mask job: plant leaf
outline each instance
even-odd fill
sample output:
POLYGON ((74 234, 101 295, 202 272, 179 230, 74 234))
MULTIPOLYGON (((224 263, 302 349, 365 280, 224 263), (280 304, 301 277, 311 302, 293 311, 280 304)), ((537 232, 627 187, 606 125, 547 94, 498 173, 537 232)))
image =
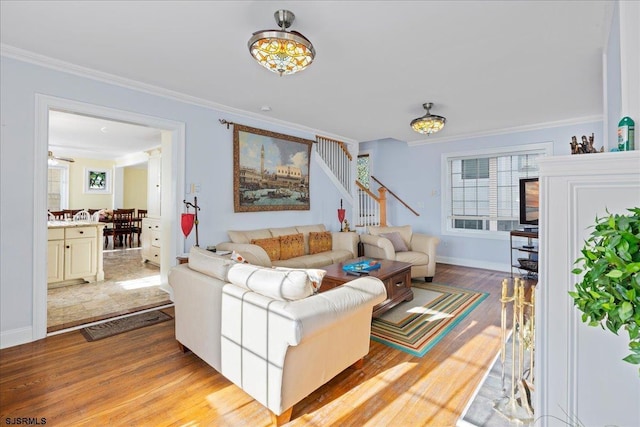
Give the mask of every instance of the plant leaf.
POLYGON ((618 309, 618 313, 620 318, 623 322, 632 317, 633 313, 633 308, 630 302, 624 301, 618 309))
POLYGON ((640 354, 630 354, 623 359, 624 361, 633 364, 640 364, 640 354))
POLYGON ((615 269, 606 274, 607 277, 614 278, 618 278, 622 277, 623 274, 622 271, 615 269))

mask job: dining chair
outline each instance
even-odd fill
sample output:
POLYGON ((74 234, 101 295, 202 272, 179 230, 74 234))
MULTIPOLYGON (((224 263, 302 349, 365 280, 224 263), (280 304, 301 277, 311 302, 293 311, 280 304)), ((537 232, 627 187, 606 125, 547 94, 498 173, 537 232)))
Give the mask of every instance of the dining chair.
POLYGON ((68 214, 63 210, 59 210, 61 211, 50 211, 48 212, 49 218, 50 219, 53 217, 54 220, 57 220, 62 221, 68 219, 72 219, 72 216, 68 214))
POLYGON ((146 218, 147 216, 147 209, 138 209, 137 211, 137 215, 134 227, 134 231, 137 235, 138 242, 138 246, 140 246, 142 229, 142 218, 146 218))
POLYGON ((95 222, 100 222, 101 215, 103 214, 103 210, 101 209, 92 209, 88 210, 91 217, 91 220, 95 222))
POLYGON ((105 230, 105 247, 108 247, 108 236, 112 236, 113 245, 115 249, 118 240, 123 247, 127 245, 127 239, 129 247, 131 247, 133 238, 132 238, 134 226, 134 209, 118 209, 113 211, 113 227, 105 230))
POLYGON ((73 220, 76 221, 90 221, 91 219, 91 215, 88 211, 84 210, 82 210, 73 215, 73 220))
POLYGON ((64 209, 63 211, 67 217, 73 219, 74 215, 83 210, 81 209, 64 209))

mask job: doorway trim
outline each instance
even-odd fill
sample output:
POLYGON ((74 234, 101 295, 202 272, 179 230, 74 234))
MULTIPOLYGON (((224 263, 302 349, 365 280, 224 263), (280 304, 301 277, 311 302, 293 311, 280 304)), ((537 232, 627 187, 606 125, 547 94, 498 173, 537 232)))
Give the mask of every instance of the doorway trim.
POLYGON ((185 161, 185 123, 77 101, 40 94, 35 94, 35 121, 34 174, 33 227, 34 231, 33 260, 33 288, 32 341, 47 337, 47 264, 42 261, 47 259, 47 241, 48 237, 47 218, 47 163, 48 155, 49 111, 53 109, 83 114, 96 117, 133 123, 160 129, 170 132, 170 138, 162 138, 162 182, 163 186, 161 206, 162 213, 161 220, 162 235, 161 258, 161 272, 162 288, 172 293, 167 281, 168 269, 173 265, 177 255, 181 254, 184 246, 184 239, 177 225, 184 195, 185 161), (181 242, 180 251, 177 242, 181 242))

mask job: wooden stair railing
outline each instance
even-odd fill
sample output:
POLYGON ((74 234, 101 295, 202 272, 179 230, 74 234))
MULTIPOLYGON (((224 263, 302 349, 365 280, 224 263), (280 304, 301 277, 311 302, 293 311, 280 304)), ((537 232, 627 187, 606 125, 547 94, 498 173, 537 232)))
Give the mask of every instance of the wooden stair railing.
POLYGON ((387 188, 387 190, 390 194, 394 197, 403 205, 415 215, 420 216, 418 212, 413 209, 398 196, 392 191, 388 189, 383 183, 373 176, 371 176, 372 179, 379 184, 385 188, 387 188))
POLYGON ((387 226, 387 197, 386 193, 388 192, 393 196, 416 216, 420 215, 375 177, 371 176, 372 179, 382 186, 378 189, 379 195, 377 196, 357 180, 356 183, 358 190, 358 223, 355 227, 382 226, 387 226))

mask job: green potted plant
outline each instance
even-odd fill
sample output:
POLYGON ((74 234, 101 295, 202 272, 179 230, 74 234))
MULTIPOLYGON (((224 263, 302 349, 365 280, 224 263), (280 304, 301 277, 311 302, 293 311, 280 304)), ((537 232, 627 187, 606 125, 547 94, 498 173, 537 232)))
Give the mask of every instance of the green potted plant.
POLYGON ((609 330, 617 335, 620 329, 624 328, 628 333, 630 354, 622 360, 634 364, 640 364, 640 208, 627 209, 632 213, 626 215, 610 214, 606 217, 596 219, 593 231, 581 251, 582 255, 574 264, 582 264, 573 270, 574 274, 584 274, 581 281, 575 285, 575 291, 569 293, 578 309, 582 312, 582 321, 591 326, 600 326, 609 330))

